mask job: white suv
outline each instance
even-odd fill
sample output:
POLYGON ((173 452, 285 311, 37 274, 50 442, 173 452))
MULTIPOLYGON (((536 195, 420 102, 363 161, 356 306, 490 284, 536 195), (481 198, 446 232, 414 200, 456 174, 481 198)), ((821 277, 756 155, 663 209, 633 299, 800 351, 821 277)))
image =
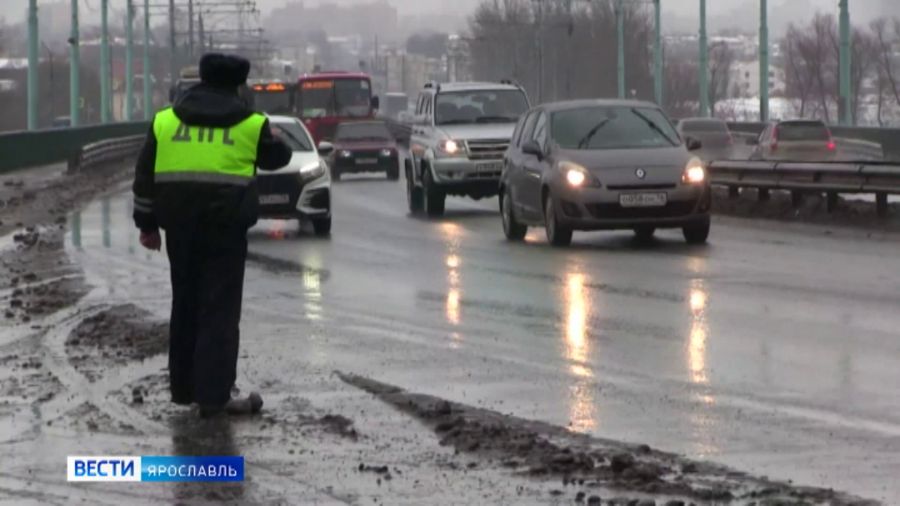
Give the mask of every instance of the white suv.
POLYGON ((503 159, 518 118, 531 107, 523 88, 509 82, 495 83, 428 83, 420 94, 411 126, 410 157, 405 163, 409 211, 418 212, 424 209, 430 217, 443 215, 446 195, 466 196, 476 199, 497 195, 503 166, 503 159))

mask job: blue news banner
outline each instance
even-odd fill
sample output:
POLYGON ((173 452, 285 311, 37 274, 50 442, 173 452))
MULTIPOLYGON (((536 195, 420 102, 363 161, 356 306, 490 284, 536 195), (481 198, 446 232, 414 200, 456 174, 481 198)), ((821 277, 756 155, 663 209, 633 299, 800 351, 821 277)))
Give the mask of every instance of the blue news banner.
POLYGON ((235 482, 244 480, 244 458, 239 456, 85 456, 68 456, 67 461, 67 481, 80 482, 235 482))

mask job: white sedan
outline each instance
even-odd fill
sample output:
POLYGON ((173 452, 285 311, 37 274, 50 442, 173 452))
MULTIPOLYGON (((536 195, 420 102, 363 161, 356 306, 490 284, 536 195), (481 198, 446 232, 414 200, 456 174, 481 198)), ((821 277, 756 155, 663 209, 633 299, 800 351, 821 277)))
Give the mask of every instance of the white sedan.
POLYGON ((274 135, 289 145, 293 152, 292 159, 288 165, 278 170, 269 172, 261 171, 256 175, 260 199, 260 218, 297 219, 301 222, 310 221, 316 235, 325 236, 330 235, 332 218, 331 213, 331 186, 330 171, 323 157, 327 156, 333 148, 330 144, 323 142, 319 147, 315 146, 311 136, 303 123, 294 117, 284 116, 269 116, 270 126, 274 135))

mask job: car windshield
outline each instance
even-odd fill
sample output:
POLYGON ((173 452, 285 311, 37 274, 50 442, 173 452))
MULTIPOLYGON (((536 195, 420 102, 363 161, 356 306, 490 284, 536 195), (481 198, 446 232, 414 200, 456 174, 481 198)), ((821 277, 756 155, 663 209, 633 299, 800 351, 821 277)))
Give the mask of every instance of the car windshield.
POLYGON ((264 91, 262 92, 254 92, 252 96, 253 98, 253 108, 257 111, 264 113, 275 114, 287 114, 291 112, 292 107, 290 93, 287 91, 280 91, 276 92, 264 91))
POLYGON ((558 111, 551 114, 551 137, 554 143, 563 149, 582 150, 595 150, 669 147, 678 145, 678 137, 667 118, 659 109, 648 107, 614 106, 594 106, 558 111))
POLYGON ((343 123, 338 128, 335 137, 336 140, 358 140, 387 141, 391 139, 390 133, 383 123, 343 123))
POLYGON ((292 151, 301 151, 306 152, 313 151, 313 143, 302 126, 294 122, 281 122, 270 124, 274 135, 284 141, 290 147, 292 151))
POLYGON ((368 79, 350 78, 343 78, 339 79, 322 79, 305 81, 301 83, 299 104, 302 118, 326 117, 331 116, 365 118, 371 115, 371 87, 368 79))
POLYGON ((499 90, 495 91, 474 90, 461 92, 442 92, 437 95, 435 107, 435 124, 440 125, 488 123, 514 123, 529 108, 527 100, 523 92, 519 90, 499 90))
POLYGON ((831 138, 828 130, 824 124, 820 122, 786 122, 778 125, 777 130, 777 137, 779 141, 827 141, 831 138))
POLYGON ((681 123, 681 130, 685 132, 704 133, 728 133, 728 128, 725 122, 713 120, 686 120, 681 123))

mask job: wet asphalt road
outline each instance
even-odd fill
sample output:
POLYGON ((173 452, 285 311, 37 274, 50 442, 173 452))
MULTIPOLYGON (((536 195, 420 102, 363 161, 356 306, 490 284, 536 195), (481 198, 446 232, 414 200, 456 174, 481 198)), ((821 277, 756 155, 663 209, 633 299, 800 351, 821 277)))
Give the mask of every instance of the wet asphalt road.
MULTIPOLYGON (((896 504, 900 503, 900 410, 898 357, 900 353, 900 267, 896 238, 870 236, 854 231, 716 218, 709 247, 685 246, 679 232, 662 232, 652 245, 637 246, 628 233, 576 233, 573 247, 561 250, 547 246, 542 230, 531 230, 524 245, 504 242, 495 200, 448 199, 446 217, 435 221, 407 215, 403 183, 360 177, 334 185, 334 236, 324 240, 298 231, 295 223, 265 221, 251 231, 243 336, 252 351, 241 359, 245 378, 258 385, 261 377, 276 377, 300 390, 306 380, 296 363, 360 374, 416 391, 565 426, 602 437, 642 443, 801 484, 831 487, 896 504)), ((129 219, 129 195, 124 193, 88 207, 79 217, 70 240, 89 271, 107 274, 106 292, 166 311, 166 280, 157 275, 165 259, 139 250, 129 219)))

